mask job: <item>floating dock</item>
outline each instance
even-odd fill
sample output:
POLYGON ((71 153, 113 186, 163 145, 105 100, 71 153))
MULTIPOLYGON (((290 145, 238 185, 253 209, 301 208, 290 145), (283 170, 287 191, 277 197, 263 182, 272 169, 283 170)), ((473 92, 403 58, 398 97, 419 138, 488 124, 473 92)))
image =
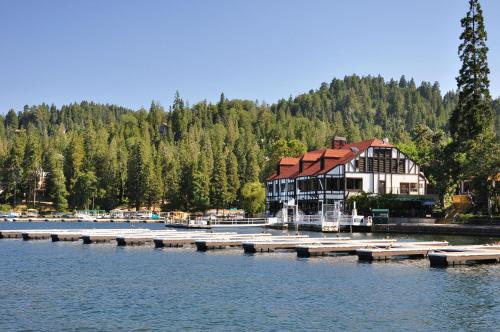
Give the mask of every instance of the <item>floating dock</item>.
POLYGON ((187 245, 194 245, 198 242, 209 241, 222 241, 230 239, 245 239, 247 240, 253 238, 260 237, 262 238, 272 236, 271 234, 267 233, 244 234, 240 234, 233 232, 224 232, 216 233, 200 232, 193 234, 195 232, 191 232, 182 237, 159 237, 154 239, 155 246, 156 248, 171 247, 181 247, 187 245))
POLYGON ((281 239, 273 240, 273 239, 262 241, 245 242, 241 244, 245 253, 270 252, 277 250, 294 250, 298 245, 311 244, 319 244, 338 243, 347 240, 351 239, 347 237, 338 237, 336 238, 307 238, 291 239, 279 240, 281 239))
POLYGON ((500 244, 451 246, 446 241, 410 242, 399 242, 393 239, 352 239, 348 237, 310 237, 306 235, 273 235, 269 233, 247 233, 194 231, 160 230, 125 228, 125 229, 115 228, 113 229, 24 229, 0 230, 0 238, 9 238, 29 240, 52 239, 53 242, 60 241, 76 241, 81 239, 84 244, 95 243, 114 242, 119 246, 154 244, 156 248, 167 247, 178 247, 188 245, 195 245, 198 251, 236 247, 241 247, 245 253, 269 252, 280 250, 294 250, 298 257, 306 257, 326 255, 341 253, 357 255, 360 261, 377 261, 395 258, 421 258, 428 257, 431 267, 444 267, 464 264, 485 263, 500 263, 500 244))
POLYGON ((397 257, 420 258, 426 257, 431 251, 449 246, 447 241, 431 241, 429 242, 417 242, 399 243, 393 246, 382 248, 368 248, 355 250, 360 261, 386 260, 397 257))
MULTIPOLYGON (((120 246, 133 245, 139 245, 152 244, 156 239, 160 239, 165 241, 172 240, 190 240, 195 241, 194 238, 201 238, 209 236, 220 236, 225 234, 223 233, 210 233, 202 231, 174 231, 171 230, 167 231, 154 231, 148 232, 141 234, 130 234, 116 237, 117 244, 120 246)), ((235 233, 229 233, 232 234, 237 234, 235 233)))
POLYGON ((197 240, 195 242, 198 251, 204 251, 216 249, 224 249, 230 247, 241 247, 244 242, 253 241, 257 241, 282 240, 291 240, 309 238, 303 235, 289 236, 274 236, 270 237, 272 234, 264 233, 265 234, 259 233, 257 234, 241 234, 238 236, 231 236, 222 238, 218 238, 197 240))
POLYGON ((483 246, 473 246, 462 248, 451 248, 448 250, 438 250, 428 254, 431 267, 444 267, 467 264, 490 263, 500 263, 500 245, 485 245, 483 246))
POLYGON ((341 243, 326 244, 314 245, 299 245, 295 247, 296 252, 298 257, 324 256, 325 255, 342 253, 347 254, 355 254, 356 250, 365 248, 378 247, 388 247, 397 241, 393 239, 382 239, 380 240, 352 240, 347 242, 341 243))

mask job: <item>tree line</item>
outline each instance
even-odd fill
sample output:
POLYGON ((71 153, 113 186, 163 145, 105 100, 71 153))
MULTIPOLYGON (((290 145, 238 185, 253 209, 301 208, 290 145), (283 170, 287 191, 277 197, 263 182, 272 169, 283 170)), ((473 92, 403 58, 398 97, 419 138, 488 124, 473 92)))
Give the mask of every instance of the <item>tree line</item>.
MULTIPOLYGON (((419 86, 402 76, 398 81, 369 76, 363 77, 352 75, 323 84, 316 90, 269 105, 258 101, 230 100, 222 94, 218 103, 200 102, 190 106, 177 92, 171 106, 167 109, 154 101, 148 109, 132 110, 114 105, 81 102, 58 107, 45 104, 24 107, 23 111, 10 110, 0 118, 0 156, 2 192, 0 196, 2 203, 15 205, 23 201, 36 202, 36 184, 45 171, 47 176, 46 195, 58 210, 94 207, 108 210, 124 204, 134 207, 161 205, 167 209, 202 210, 207 208, 242 207, 244 185, 262 181, 271 174, 277 160, 284 155, 298 155, 306 150, 327 146, 333 135, 346 136, 351 142, 374 137, 388 137, 397 143, 411 140, 409 133, 416 124, 423 124, 432 130, 448 132, 447 121, 457 102, 457 95, 451 91, 442 97, 438 83, 422 82, 419 86)), ((496 101, 497 113, 500 103, 496 101)))

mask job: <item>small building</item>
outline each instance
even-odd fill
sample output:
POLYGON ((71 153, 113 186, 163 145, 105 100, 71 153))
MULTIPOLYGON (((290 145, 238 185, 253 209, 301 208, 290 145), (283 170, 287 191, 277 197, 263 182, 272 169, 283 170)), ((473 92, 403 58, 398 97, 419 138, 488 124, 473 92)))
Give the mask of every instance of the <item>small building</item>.
POLYGON ((307 214, 315 214, 323 210, 323 205, 333 205, 338 202, 342 208, 347 199, 362 192, 373 194, 418 195, 425 195, 428 181, 417 164, 387 140, 374 139, 348 144, 344 137, 335 137, 332 141, 331 148, 310 151, 298 158, 285 157, 280 160, 276 166, 276 171, 267 179, 266 192, 266 212, 274 215, 286 202, 293 201, 301 211, 307 214))
POLYGON ((161 136, 166 136, 168 133, 168 125, 167 123, 163 123, 161 124, 160 124, 159 128, 159 132, 161 136))

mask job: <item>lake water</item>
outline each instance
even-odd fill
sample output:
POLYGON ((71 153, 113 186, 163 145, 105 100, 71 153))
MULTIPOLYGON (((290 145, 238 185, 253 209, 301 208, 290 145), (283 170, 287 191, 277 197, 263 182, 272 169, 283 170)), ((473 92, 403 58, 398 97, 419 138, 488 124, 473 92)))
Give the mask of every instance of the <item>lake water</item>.
MULTIPOLYGON (((83 245, 79 242, 27 241, 3 238, 0 242, 0 331, 57 331, 250 330, 275 331, 301 330, 400 331, 404 329, 415 331, 499 330, 500 324, 500 265, 465 266, 443 269, 430 268, 427 259, 366 263, 358 263, 356 256, 321 257, 298 260, 295 254, 286 252, 249 255, 243 254, 241 248, 200 253, 191 248, 118 247, 112 244, 83 245)), ((148 227, 163 230, 163 225, 77 223, 1 223, 0 229, 43 228, 148 227)), ((455 244, 492 242, 499 239, 435 236, 401 236, 403 240, 447 240, 455 244)), ((384 234, 371 235, 355 234, 356 237, 380 237, 384 234)), ((246 231, 260 232, 261 228, 246 231)))

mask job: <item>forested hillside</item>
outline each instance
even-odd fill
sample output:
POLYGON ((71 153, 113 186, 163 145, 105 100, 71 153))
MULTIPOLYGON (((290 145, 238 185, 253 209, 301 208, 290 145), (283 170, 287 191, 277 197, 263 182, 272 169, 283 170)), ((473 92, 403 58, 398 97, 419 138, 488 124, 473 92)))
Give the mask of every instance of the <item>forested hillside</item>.
MULTIPOLYGON (((244 100, 229 100, 222 94, 219 103, 200 102, 190 107, 177 93, 171 106, 167 108, 153 102, 149 109, 132 110, 117 106, 84 102, 57 107, 48 105, 26 106, 20 113, 12 110, 0 117, 0 156, 2 191, 0 198, 2 203, 15 204, 24 200, 36 200, 34 188, 43 171, 48 173, 46 193, 57 209, 84 208, 94 201, 96 208, 109 209, 122 204, 138 207, 162 204, 164 208, 199 210, 209 207, 226 207, 241 206, 241 189, 246 184, 264 179, 270 172, 283 147, 290 146, 296 151, 327 146, 333 135, 347 136, 349 142, 374 137, 388 137, 394 142, 409 142, 414 126, 424 124, 432 130, 446 129, 445 125, 458 100, 452 91, 442 97, 438 83, 423 82, 418 87, 414 81, 405 79, 385 81, 380 77, 359 77, 354 75, 322 84, 320 88, 294 98, 284 99, 272 105, 244 100)), ((500 112, 500 100, 495 101, 497 131, 500 112)))

